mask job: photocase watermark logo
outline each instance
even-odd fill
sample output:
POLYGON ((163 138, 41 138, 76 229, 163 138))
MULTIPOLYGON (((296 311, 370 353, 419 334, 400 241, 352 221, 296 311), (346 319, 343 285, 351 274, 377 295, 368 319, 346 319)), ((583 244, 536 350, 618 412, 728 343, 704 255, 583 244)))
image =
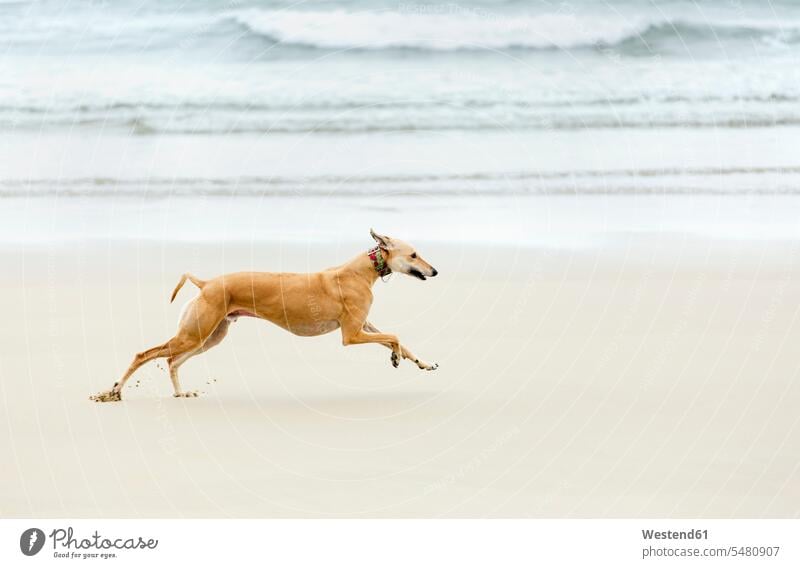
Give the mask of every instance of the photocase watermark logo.
POLYGON ((155 550, 159 543, 158 539, 139 536, 104 536, 97 530, 90 534, 85 534, 76 533, 71 526, 64 528, 55 528, 47 536, 41 528, 30 528, 22 532, 20 539, 20 551, 27 556, 33 556, 39 553, 48 541, 54 558, 89 559, 102 559, 117 558, 121 551, 144 550, 155 550))
POLYGON ((30 528, 22 532, 20 539, 20 548, 22 553, 27 556, 33 556, 40 552, 45 543, 45 534, 41 529, 35 528, 30 528))

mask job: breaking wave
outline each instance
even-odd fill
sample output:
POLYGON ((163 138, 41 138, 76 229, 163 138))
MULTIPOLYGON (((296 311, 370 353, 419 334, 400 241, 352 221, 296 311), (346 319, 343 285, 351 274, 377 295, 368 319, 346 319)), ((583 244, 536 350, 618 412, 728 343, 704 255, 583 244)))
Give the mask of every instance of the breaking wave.
POLYGON ((760 21, 739 22, 727 21, 695 22, 663 18, 593 16, 555 13, 537 14, 496 15, 486 12, 467 10, 428 13, 408 12, 286 11, 246 10, 226 16, 244 28, 249 34, 277 44, 310 48, 343 50, 352 49, 375 50, 406 49, 444 51, 490 49, 520 49, 641 48, 654 47, 664 42, 674 41, 684 44, 738 40, 757 40, 769 43, 793 44, 800 41, 800 23, 760 21))

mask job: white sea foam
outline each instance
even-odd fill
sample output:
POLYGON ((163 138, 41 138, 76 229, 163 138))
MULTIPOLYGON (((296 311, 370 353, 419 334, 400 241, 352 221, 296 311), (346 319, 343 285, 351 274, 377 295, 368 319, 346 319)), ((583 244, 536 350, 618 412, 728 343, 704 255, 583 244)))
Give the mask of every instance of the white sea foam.
POLYGON ((12 51, 19 48, 62 49, 66 46, 78 51, 156 50, 197 48, 212 38, 233 43, 248 37, 279 45, 331 50, 364 49, 370 50, 405 49, 448 51, 486 49, 574 49, 617 46, 658 50, 660 43, 688 46, 705 42, 718 43, 756 40, 765 46, 786 47, 800 40, 800 15, 792 11, 780 18, 768 13, 739 14, 732 8, 693 12, 670 4, 655 10, 645 4, 638 6, 625 4, 601 10, 596 6, 553 5, 549 10, 535 5, 528 10, 476 4, 399 4, 388 8, 377 3, 361 7, 315 9, 254 7, 230 10, 230 4, 209 5, 204 9, 124 9, 125 4, 112 8, 92 10, 85 7, 37 12, 20 4, 6 4, 4 10, 18 9, 21 13, 0 18, 0 45, 12 51))
POLYGON ((283 44, 330 49, 378 49, 407 48, 426 50, 495 49, 560 49, 618 46, 628 41, 645 45, 664 40, 687 43, 748 39, 783 45, 796 42, 800 37, 800 22, 759 19, 706 19, 694 20, 657 13, 647 15, 609 11, 603 15, 596 13, 505 14, 465 8, 454 8, 448 11, 350 12, 343 10, 313 11, 268 11, 251 9, 234 13, 231 17, 248 30, 267 39, 283 44))
POLYGON ((247 10, 231 15, 235 20, 252 32, 280 43, 330 49, 362 48, 367 49, 407 48, 442 50, 478 49, 574 47, 601 44, 613 44, 646 31, 651 23, 638 18, 608 17, 581 18, 573 14, 503 15, 465 9, 436 13, 398 12, 350 12, 343 10, 315 11, 275 11, 247 10))

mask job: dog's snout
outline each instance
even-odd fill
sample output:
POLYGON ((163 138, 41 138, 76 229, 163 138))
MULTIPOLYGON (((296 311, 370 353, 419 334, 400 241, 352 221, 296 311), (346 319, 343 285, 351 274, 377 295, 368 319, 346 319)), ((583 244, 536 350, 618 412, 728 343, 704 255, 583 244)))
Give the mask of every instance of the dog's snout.
POLYGON ((432 268, 432 272, 431 276, 434 277, 438 275, 438 270, 437 270, 434 268, 432 268))

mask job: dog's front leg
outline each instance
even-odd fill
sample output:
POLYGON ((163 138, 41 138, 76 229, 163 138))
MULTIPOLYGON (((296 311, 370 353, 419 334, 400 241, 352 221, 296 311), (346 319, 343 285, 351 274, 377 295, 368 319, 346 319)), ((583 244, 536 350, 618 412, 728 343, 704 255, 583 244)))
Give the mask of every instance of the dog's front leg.
MULTIPOLYGON (((435 370, 439 367, 437 363, 431 364, 425 362, 416 357, 408 348, 398 342, 399 351, 401 356, 414 362, 422 370, 435 370)), ((367 321, 363 325, 363 331, 375 334, 380 334, 381 332, 373 325, 367 321)), ((391 363, 395 368, 399 366, 399 358, 397 353, 393 348, 391 358, 391 363)))
POLYGON ((342 342, 345 346, 357 344, 376 343, 383 345, 391 349, 394 355, 401 356, 400 349, 400 344, 398 338, 392 334, 368 332, 365 329, 365 323, 354 319, 347 319, 340 322, 342 333, 342 342))

